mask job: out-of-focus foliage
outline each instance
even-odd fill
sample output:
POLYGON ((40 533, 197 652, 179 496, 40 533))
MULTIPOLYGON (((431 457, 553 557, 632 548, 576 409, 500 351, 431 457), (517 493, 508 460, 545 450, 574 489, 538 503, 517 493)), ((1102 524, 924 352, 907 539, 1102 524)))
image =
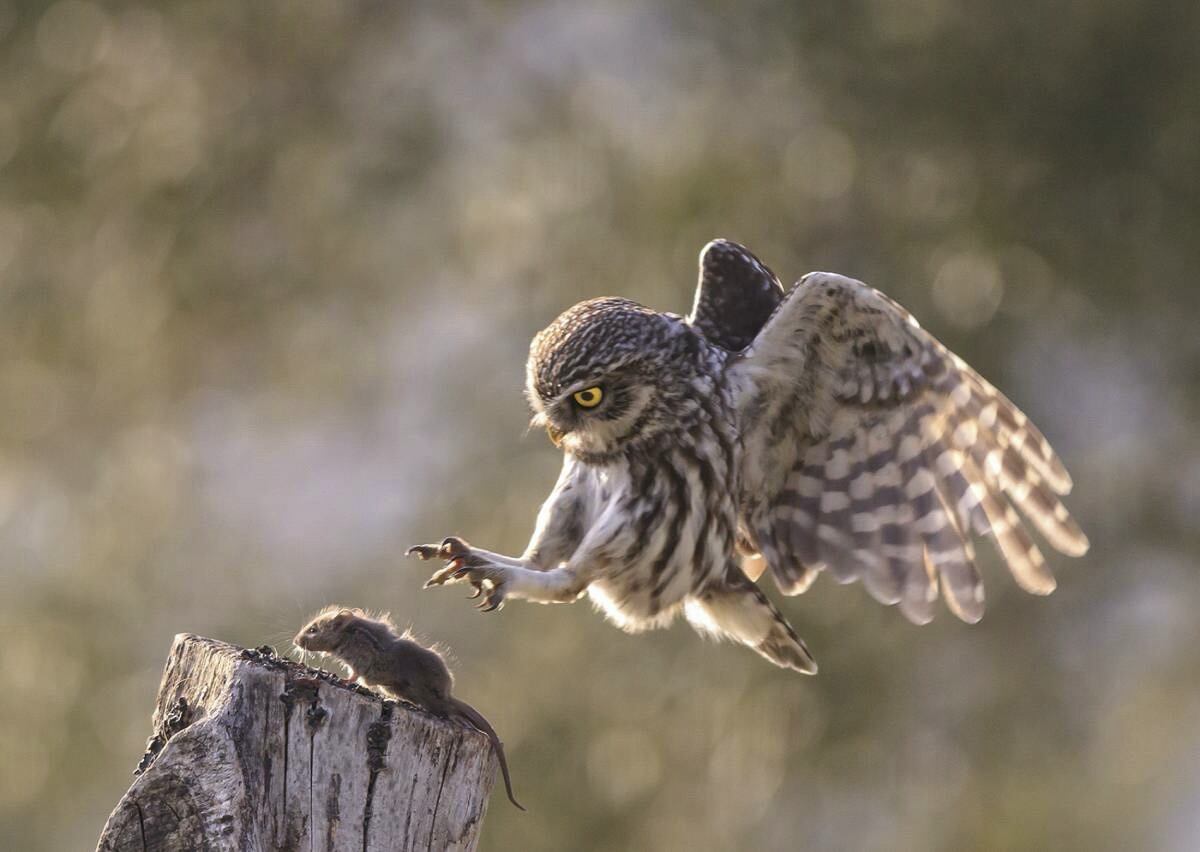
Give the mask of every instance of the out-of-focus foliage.
POLYGON ((566 2, 418 3, 259 0, 142 4, 0 2, 0 846, 34 852, 89 848, 140 755, 162 662, 174 632, 194 631, 248 644, 281 643, 315 607, 334 600, 383 609, 457 651, 460 691, 502 731, 526 815, 497 802, 486 825, 486 849, 901 849, 1196 848, 1200 843, 1200 387, 1197 276, 1200 260, 1200 7, 1193 2, 954 2, 935 0, 635 4, 566 2), (400 559, 404 546, 455 532, 495 549, 519 552, 559 461, 541 435, 524 435, 523 360, 529 335, 578 298, 616 293, 676 312, 689 306, 697 250, 718 234, 747 242, 788 281, 817 267, 859 276, 894 294, 1041 424, 1076 476, 1070 504, 1094 542, 1084 561, 1056 560, 1061 589, 1046 601, 1023 595, 988 561, 989 616, 970 629, 946 614, 923 630, 828 578, 785 606, 823 665, 815 680, 782 673, 742 649, 704 644, 686 628, 627 638, 580 604, 476 616, 454 591, 419 591, 428 567, 400 559))

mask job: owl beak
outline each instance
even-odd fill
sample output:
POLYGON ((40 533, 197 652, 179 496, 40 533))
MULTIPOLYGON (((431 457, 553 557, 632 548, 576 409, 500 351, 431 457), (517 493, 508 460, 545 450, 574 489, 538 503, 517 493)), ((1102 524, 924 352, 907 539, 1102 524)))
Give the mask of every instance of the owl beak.
POLYGON ((556 448, 561 447, 564 438, 566 433, 550 424, 546 424, 546 430, 550 440, 556 448))

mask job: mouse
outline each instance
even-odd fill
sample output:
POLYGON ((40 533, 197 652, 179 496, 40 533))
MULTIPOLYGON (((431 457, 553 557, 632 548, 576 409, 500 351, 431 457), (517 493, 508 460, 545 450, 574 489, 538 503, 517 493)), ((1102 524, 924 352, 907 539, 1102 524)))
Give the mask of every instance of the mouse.
POLYGON ((403 699, 443 718, 460 720, 486 735, 497 753, 508 798, 512 804, 522 811, 526 810, 514 796, 503 744, 487 719, 470 705, 452 695, 453 676, 443 656, 436 648, 423 645, 408 632, 401 633, 386 616, 375 617, 360 609, 332 605, 315 614, 292 640, 301 651, 327 654, 341 661, 348 669, 348 679, 393 698, 403 699))

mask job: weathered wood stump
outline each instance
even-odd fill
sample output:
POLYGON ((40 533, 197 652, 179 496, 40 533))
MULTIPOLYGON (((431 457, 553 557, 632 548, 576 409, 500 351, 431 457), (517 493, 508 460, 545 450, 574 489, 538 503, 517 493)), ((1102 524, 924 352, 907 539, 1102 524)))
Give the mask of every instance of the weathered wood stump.
POLYGON ((132 785, 106 823, 98 844, 99 852, 159 850, 327 850, 333 852, 384 850, 474 850, 498 764, 487 739, 476 731, 377 696, 325 673, 277 658, 267 649, 254 651, 183 633, 175 639, 162 679, 153 716, 153 736, 132 785))

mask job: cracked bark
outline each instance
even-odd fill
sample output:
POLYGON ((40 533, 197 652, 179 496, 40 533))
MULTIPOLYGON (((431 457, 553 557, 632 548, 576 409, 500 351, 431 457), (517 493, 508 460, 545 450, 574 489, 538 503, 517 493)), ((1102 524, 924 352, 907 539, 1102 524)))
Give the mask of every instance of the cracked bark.
POLYGON ((153 734, 134 781, 105 824, 97 852, 177 852, 197 850, 365 852, 475 849, 498 763, 484 735, 409 706, 390 702, 327 675, 275 657, 270 652, 248 650, 183 633, 176 637, 164 672, 153 717, 153 734))

